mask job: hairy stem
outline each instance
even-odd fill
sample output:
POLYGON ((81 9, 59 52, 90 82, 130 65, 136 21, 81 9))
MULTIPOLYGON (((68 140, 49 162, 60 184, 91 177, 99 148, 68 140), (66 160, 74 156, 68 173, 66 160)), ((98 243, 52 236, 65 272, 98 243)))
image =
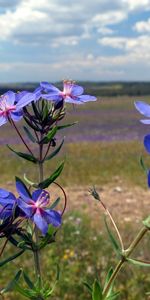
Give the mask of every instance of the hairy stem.
POLYGON ((107 284, 103 292, 104 299, 106 297, 110 289, 112 284, 116 278, 124 263, 125 261, 126 263, 126 258, 128 258, 142 239, 144 235, 148 232, 149 229, 145 227, 143 227, 137 235, 127 250, 124 251, 125 254, 118 263, 115 269, 114 270, 114 271, 107 284))

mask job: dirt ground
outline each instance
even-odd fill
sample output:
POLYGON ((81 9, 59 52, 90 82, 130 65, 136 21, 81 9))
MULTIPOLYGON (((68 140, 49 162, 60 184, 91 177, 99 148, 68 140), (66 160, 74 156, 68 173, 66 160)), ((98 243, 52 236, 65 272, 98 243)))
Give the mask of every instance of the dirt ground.
MULTIPOLYGON (((113 183, 105 186, 99 187, 97 185, 96 189, 100 196, 102 200, 105 204, 111 213, 119 222, 124 223, 132 223, 134 220, 134 223, 141 223, 143 219, 147 217, 150 213, 149 207, 150 199, 150 189, 145 189, 145 190, 140 187, 131 186, 129 187, 125 186, 122 182, 116 183, 118 184, 113 183)), ((68 210, 77 210, 81 208, 84 212, 90 215, 93 219, 103 213, 103 209, 98 201, 94 200, 94 198, 90 195, 89 191, 89 187, 85 186, 79 186, 65 189, 68 197, 68 210)))

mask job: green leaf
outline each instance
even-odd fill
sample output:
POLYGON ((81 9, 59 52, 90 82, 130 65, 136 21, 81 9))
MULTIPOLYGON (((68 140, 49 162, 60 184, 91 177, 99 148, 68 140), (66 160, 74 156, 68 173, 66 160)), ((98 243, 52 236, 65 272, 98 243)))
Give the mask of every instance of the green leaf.
MULTIPOLYGON (((113 272, 113 268, 111 267, 108 272, 106 276, 104 287, 104 291, 109 281, 111 276, 112 276, 113 272)), ((108 294, 107 292, 107 296, 110 296, 112 292, 112 289, 113 285, 111 285, 111 289, 110 287, 108 294)))
POLYGON ((90 293, 91 295, 92 293, 92 288, 88 282, 83 282, 84 286, 87 288, 90 293))
POLYGON ((29 139, 30 140, 34 143, 36 143, 36 139, 35 138, 30 131, 26 126, 23 126, 24 130, 27 135, 29 139))
POLYGON ((140 162, 141 166, 146 173, 147 175, 148 169, 145 164, 142 156, 140 158, 140 162))
POLYGON ((57 126, 58 130, 64 129, 65 128, 70 127, 78 123, 78 121, 68 124, 60 126, 57 126))
POLYGON ((36 184, 28 179, 25 173, 24 175, 24 179, 27 183, 28 184, 31 186, 36 186, 36 184))
POLYGON ((139 260, 135 259, 126 258, 126 262, 127 261, 132 264, 139 266, 146 267, 150 267, 150 262, 146 261, 139 260))
POLYGON ((117 255, 120 256, 121 250, 119 246, 117 241, 116 240, 116 239, 113 234, 109 228, 108 224, 106 220, 106 218, 104 219, 105 223, 105 224, 107 231, 108 234, 113 247, 117 255))
POLYGON ((100 284, 97 279, 95 279, 92 290, 92 300, 102 300, 103 296, 102 295, 102 289, 100 285, 100 284))
POLYGON ((47 160, 53 159, 52 158, 58 154, 63 145, 64 141, 64 138, 63 140, 59 146, 48 156, 45 158, 45 162, 47 160))
POLYGON ((64 165, 64 161, 63 161, 51 176, 44 180, 43 182, 39 183, 38 187, 42 189, 43 189, 47 188, 50 184, 56 180, 56 179, 61 173, 63 169, 64 165))
POLYGON ((56 277, 56 279, 54 283, 52 288, 49 289, 46 293, 46 297, 49 297, 53 292, 59 279, 60 271, 59 266, 57 263, 56 277))
POLYGON ((58 127, 56 126, 52 128, 47 134, 40 142, 41 144, 44 143, 49 143, 54 137, 58 129, 58 127))
POLYGON ((24 250, 21 250, 21 251, 16 254, 15 254, 4 260, 0 262, 0 267, 4 266, 6 264, 11 261, 15 259, 24 253, 24 250))
POLYGON ((60 197, 58 197, 53 203, 50 207, 50 209, 54 209, 58 204, 60 201, 60 197))
POLYGON ((8 145, 6 146, 14 153, 18 156, 25 159, 26 160, 31 161, 29 162, 37 163, 38 161, 35 157, 29 154, 24 153, 16 151, 13 149, 8 145))
POLYGON ((117 299, 120 294, 120 292, 117 292, 115 293, 110 296, 105 299, 107 300, 113 300, 117 299))
POLYGON ((29 288, 34 289, 35 288, 34 285, 25 271, 23 271, 23 274, 25 282, 26 282, 29 287, 29 288))
POLYGON ((30 299, 32 299, 33 296, 37 296, 36 295, 35 291, 22 288, 18 283, 17 282, 15 286, 15 290, 16 290, 22 295, 30 299))
POLYGON ((0 294, 3 294, 12 290, 13 290, 13 289, 18 281, 21 275, 22 271, 22 269, 20 269, 16 274, 14 278, 13 277, 13 281, 12 279, 5 288, 0 291, 0 294))
POLYGON ((30 127, 36 131, 41 131, 40 128, 28 120, 29 119, 24 116, 24 119, 29 126, 30 127))

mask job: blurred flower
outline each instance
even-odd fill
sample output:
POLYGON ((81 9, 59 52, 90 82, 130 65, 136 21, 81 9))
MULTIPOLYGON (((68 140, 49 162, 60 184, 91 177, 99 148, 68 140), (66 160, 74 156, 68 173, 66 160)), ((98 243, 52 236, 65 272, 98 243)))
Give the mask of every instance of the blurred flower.
MULTIPOLYGON (((146 117, 150 118, 150 105, 142 101, 136 101, 135 104, 136 109, 143 115, 146 117)), ((144 119, 140 120, 143 124, 150 124, 150 119, 145 119, 143 120, 144 119)))
POLYGON ((12 216, 15 208, 17 204, 17 200, 14 194, 5 190, 6 189, 0 189, 0 219, 3 220, 12 216))
POLYGON ((63 84, 63 91, 60 90, 51 84, 47 82, 41 82, 40 87, 48 94, 42 94, 42 98, 52 101, 59 101, 63 99, 66 102, 76 104, 82 104, 86 102, 92 101, 96 101, 96 97, 88 95, 82 95, 84 91, 83 87, 80 86, 75 84, 74 82, 65 80, 63 84))
POLYGON ((42 233, 44 235, 47 233, 48 229, 48 225, 51 224, 56 227, 61 225, 61 216, 57 211, 46 208, 49 203, 50 198, 48 192, 39 189, 34 191, 31 196, 26 188, 23 184, 22 182, 17 180, 16 183, 16 187, 18 192, 20 196, 18 200, 18 205, 20 208, 25 214, 25 215, 33 221, 42 233))

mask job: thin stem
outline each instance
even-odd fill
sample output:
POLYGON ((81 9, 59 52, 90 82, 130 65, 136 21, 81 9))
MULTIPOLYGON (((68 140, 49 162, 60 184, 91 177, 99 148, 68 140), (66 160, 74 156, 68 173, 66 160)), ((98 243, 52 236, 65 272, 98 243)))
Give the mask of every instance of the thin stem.
POLYGON ((64 195, 65 203, 64 202, 64 207, 61 213, 61 215, 62 217, 66 209, 67 205, 67 196, 65 192, 65 191, 61 185, 55 182, 52 182, 59 187, 62 191, 64 195))
POLYGON ((100 200, 100 202, 104 209, 106 213, 109 217, 113 225, 117 235, 120 242, 120 243, 122 250, 123 251, 124 251, 124 247, 122 239, 117 226, 111 214, 103 202, 100 200))
POLYGON ((25 146, 32 156, 33 156, 33 152, 32 151, 28 146, 22 136, 15 124, 13 120, 11 118, 10 121, 11 125, 13 125, 17 133, 25 146))
MULTIPOLYGON (((39 250, 34 250, 34 255, 35 269, 36 277, 38 277, 36 278, 41 277, 40 261, 39 258, 39 250)), ((35 225, 35 241, 37 245, 38 243, 38 229, 35 225)))
POLYGON ((44 156, 43 161, 44 161, 50 149, 51 143, 51 141, 48 145, 46 152, 44 156))
POLYGON ((126 260, 130 255, 136 247, 146 233, 150 229, 143 227, 137 235, 127 250, 124 251, 124 255, 125 254, 121 259, 117 265, 115 269, 106 286, 103 292, 104 298, 106 297, 112 284, 116 278, 123 265, 126 260))
MULTIPOLYGON (((40 277, 41 279, 41 275, 40 260, 40 252, 38 249, 34 250, 34 254, 35 270, 37 278, 40 277)), ((43 168, 42 157, 43 145, 41 144, 39 144, 39 182, 43 181, 43 168)), ((39 242, 38 230, 37 226, 35 224, 35 242, 37 246, 39 242)), ((42 133, 41 135, 41 140, 42 138, 42 133)))

